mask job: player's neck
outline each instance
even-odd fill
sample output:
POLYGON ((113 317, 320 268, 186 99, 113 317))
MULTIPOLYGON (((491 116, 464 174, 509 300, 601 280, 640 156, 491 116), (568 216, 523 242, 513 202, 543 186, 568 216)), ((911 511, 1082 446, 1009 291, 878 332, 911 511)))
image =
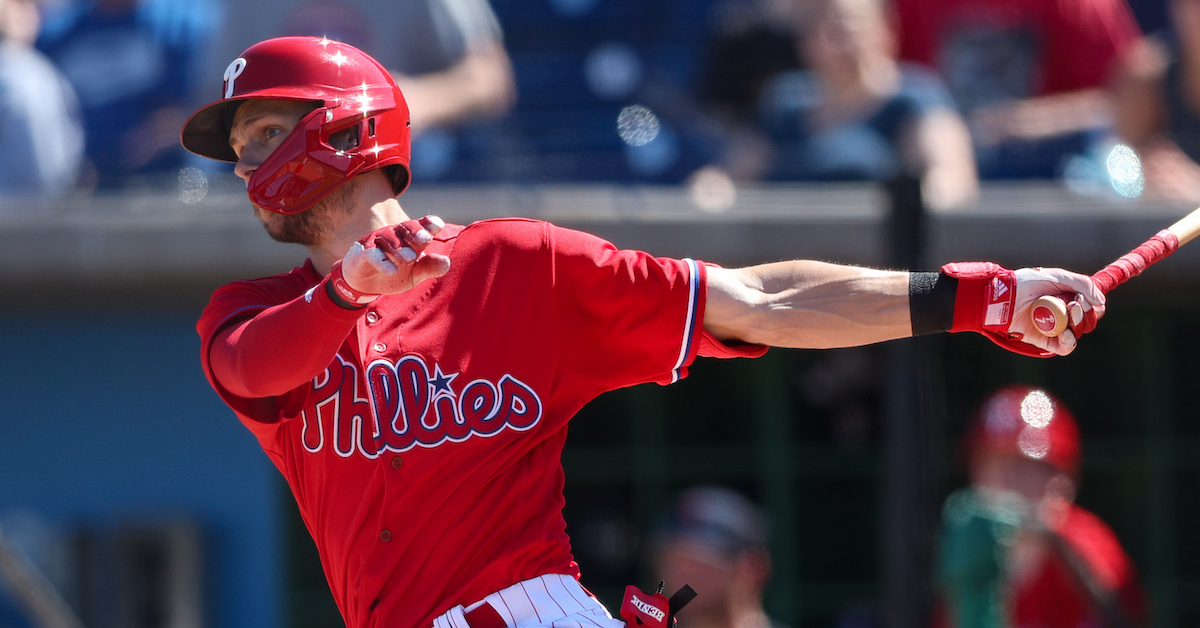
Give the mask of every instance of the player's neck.
MULTIPOLYGON (((310 257, 316 270, 323 275, 328 274, 334 262, 343 258, 354 243, 371 232, 382 227, 399 224, 409 219, 397 199, 390 196, 369 204, 363 203, 336 225, 330 237, 320 244, 308 247, 310 257)), ((359 198, 373 198, 361 194, 359 198)))

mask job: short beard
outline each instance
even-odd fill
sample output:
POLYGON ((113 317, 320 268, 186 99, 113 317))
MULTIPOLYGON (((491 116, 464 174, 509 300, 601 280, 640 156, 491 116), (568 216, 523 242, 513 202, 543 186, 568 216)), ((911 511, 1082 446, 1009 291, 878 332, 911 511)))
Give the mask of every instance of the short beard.
POLYGON ((316 246, 326 241, 335 231, 335 216, 339 213, 347 215, 351 214, 355 206, 355 195, 358 184, 354 179, 350 179, 312 207, 298 214, 286 215, 278 214, 255 206, 255 213, 272 239, 282 243, 299 244, 305 246, 316 246))

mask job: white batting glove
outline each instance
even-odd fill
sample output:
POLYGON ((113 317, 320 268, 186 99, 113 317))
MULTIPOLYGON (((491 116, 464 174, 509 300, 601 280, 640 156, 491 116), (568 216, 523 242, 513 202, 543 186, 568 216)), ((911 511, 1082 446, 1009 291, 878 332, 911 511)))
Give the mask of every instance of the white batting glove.
POLYGON ((1035 267, 1016 270, 1016 297, 1013 320, 1009 328, 1009 334, 1019 334, 1024 342, 1058 355, 1067 355, 1075 349, 1078 336, 1093 330, 1106 309, 1105 295, 1095 286, 1090 277, 1058 268, 1045 268, 1035 267), (1033 303, 1042 296, 1053 296, 1061 298, 1066 304, 1070 322, 1068 328, 1056 337, 1045 336, 1034 327, 1032 315, 1033 303))

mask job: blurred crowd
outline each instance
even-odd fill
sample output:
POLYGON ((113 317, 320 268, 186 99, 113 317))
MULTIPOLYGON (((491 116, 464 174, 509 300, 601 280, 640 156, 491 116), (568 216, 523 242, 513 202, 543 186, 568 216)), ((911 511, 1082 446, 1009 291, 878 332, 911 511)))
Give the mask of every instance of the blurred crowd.
POLYGON ((85 194, 91 191, 175 185, 183 168, 217 177, 224 172, 190 158, 176 139, 186 111, 213 98, 226 60, 256 40, 279 35, 321 35, 357 45, 381 59, 394 72, 413 108, 413 175, 424 182, 497 181, 513 182, 578 181, 727 185, 761 181, 880 181, 902 176, 919 178, 926 204, 937 209, 970 205, 982 179, 1056 179, 1076 191, 1194 203, 1200 198, 1200 86, 1200 1, 1148 0, 1171 19, 1143 30, 1126 0, 707 0, 703 2, 611 0, 399 0, 381 5, 359 0, 274 0, 236 9, 222 0, 0 0, 0 160, 0 194, 85 194))

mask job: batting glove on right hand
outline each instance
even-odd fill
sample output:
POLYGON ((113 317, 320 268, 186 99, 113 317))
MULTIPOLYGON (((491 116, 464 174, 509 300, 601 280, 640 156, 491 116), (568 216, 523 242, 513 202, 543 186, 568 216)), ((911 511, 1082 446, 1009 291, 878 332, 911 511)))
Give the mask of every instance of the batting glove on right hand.
POLYGON ((355 291, 369 295, 397 294, 409 290, 423 281, 444 275, 450 269, 450 260, 446 255, 424 253, 425 249, 445 224, 438 217, 426 217, 419 220, 409 220, 400 224, 377 229, 355 243, 343 259, 340 269, 345 282, 355 291))
POLYGON ((1013 352, 1036 357, 1046 357, 1069 354, 1076 348, 1078 337, 1093 330, 1105 310, 1105 296, 1087 276, 1056 268, 1026 268, 1012 271, 990 262, 948 263, 941 272, 959 279, 955 305, 954 322, 951 332, 973 331, 983 334, 997 344, 1013 352), (1069 328, 1057 337, 1048 337, 1038 332, 1033 323, 1031 310, 1035 301, 1042 296, 1056 296, 1066 302, 1070 320, 1069 328))

